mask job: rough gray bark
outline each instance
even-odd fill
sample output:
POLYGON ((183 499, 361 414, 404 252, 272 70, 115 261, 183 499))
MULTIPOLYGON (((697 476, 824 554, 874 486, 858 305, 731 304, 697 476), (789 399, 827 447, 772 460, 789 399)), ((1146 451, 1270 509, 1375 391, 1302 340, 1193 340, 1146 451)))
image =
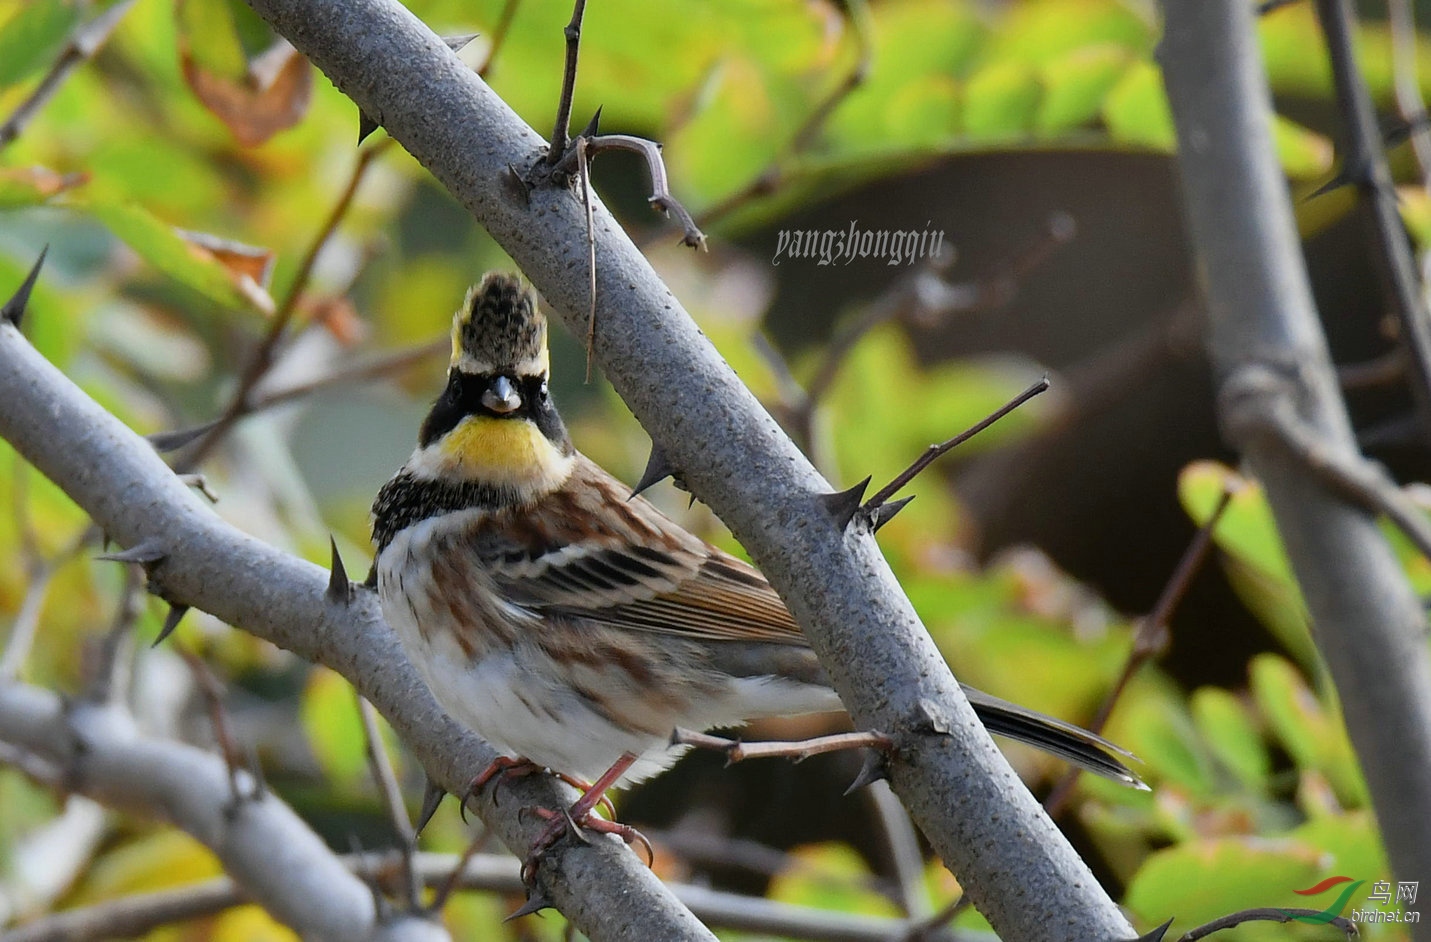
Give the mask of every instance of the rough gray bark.
POLYGON ((66 706, 56 694, 15 683, 0 683, 0 739, 54 766, 66 788, 96 799, 109 806, 169 820, 212 849, 228 873, 275 917, 311 940, 394 942, 440 942, 451 938, 440 925, 417 917, 380 921, 370 892, 287 805, 271 796, 235 802, 222 758, 179 743, 152 739, 138 732, 131 717, 119 708, 80 702, 66 706))
MULTIPOLYGON (((1399 878, 1416 881, 1431 873, 1431 670, 1425 643, 1426 618, 1370 511, 1354 505, 1327 485, 1316 463, 1361 463, 1311 296, 1285 180, 1274 154, 1270 130, 1271 100, 1255 39, 1253 6, 1243 0, 1168 0, 1161 59, 1178 134, 1185 207, 1200 263, 1211 323, 1210 346, 1220 382, 1220 408, 1225 431, 1263 483, 1314 625, 1314 633, 1341 697, 1347 727, 1366 776, 1390 861, 1399 878)), ((1417 939, 1431 939, 1431 923, 1416 928, 1417 939)))
MULTIPOLYGON (((867 530, 837 528, 817 498, 830 488, 704 338, 608 212, 595 205, 598 360, 623 398, 694 491, 731 527, 790 606, 859 726, 890 731, 902 745, 890 768, 893 786, 922 829, 1000 935, 1009 940, 1108 939, 1133 935, 1125 919, 988 739, 867 530)), ((570 327, 583 331, 589 309, 586 222, 579 199, 571 192, 542 187, 525 194, 508 169, 526 170, 543 154, 544 142, 434 35, 394 0, 249 0, 250 5, 434 174, 506 249, 570 327)), ((553 36, 553 69, 558 68, 558 39, 553 36)))
MULTIPOLYGON (((166 554, 152 569, 151 586, 172 600, 190 604, 346 677, 381 712, 434 780, 453 793, 465 791, 473 776, 496 756, 490 747, 442 713, 382 619, 375 594, 359 589, 347 605, 327 599, 328 572, 252 539, 224 522, 183 485, 145 441, 90 399, 40 355, 9 322, 0 322, 0 435, 82 507, 122 547, 148 545, 166 554)), ((553 903, 592 941, 636 939, 709 940, 714 937, 674 898, 636 855, 613 839, 561 843, 542 872, 560 875, 542 882, 553 903)), ((518 817, 523 806, 561 807, 573 801, 574 791, 545 777, 531 776, 503 785, 501 807, 493 806, 491 788, 473 807, 507 846, 524 853, 544 825, 536 816, 518 817)), ((0 725, 0 740, 10 734, 0 725)))

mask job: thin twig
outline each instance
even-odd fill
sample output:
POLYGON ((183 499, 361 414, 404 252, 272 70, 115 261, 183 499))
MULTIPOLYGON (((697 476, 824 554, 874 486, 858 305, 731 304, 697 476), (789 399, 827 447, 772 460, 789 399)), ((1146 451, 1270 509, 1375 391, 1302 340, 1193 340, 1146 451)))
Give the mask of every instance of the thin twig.
POLYGON ((1044 376, 997 410, 967 430, 939 444, 931 446, 907 468, 865 502, 862 509, 869 512, 881 506, 937 459, 956 447, 994 424, 1031 399, 1047 390, 1050 385, 1048 377, 1044 376))
POLYGON ((973 904, 966 894, 962 893, 933 915, 917 923, 909 929, 902 938, 902 942, 927 942, 947 934, 947 925, 973 904))
MULTIPOLYGON (((1303 908, 1283 909, 1268 907, 1244 910, 1221 917, 1189 931, 1182 936, 1179 942, 1193 942, 1219 931, 1252 921, 1269 921, 1281 923, 1287 923, 1299 916, 1321 916, 1323 911, 1303 908)), ((1338 916, 1327 920, 1326 924, 1336 927, 1345 933, 1348 939, 1353 939, 1360 935, 1356 925, 1344 917, 1338 916)))
POLYGON ((1413 396, 1421 426, 1423 442, 1431 441, 1431 313, 1426 308, 1397 203, 1397 197, 1384 151, 1375 107, 1358 66, 1353 40, 1355 13, 1350 0, 1317 0, 1316 8, 1327 43, 1339 108, 1345 125, 1344 171, 1360 185, 1377 262, 1382 271, 1385 296, 1397 319, 1400 340, 1406 349, 1413 396))
POLYGON ((481 65, 475 70, 477 74, 485 79, 493 65, 498 54, 504 44, 515 16, 516 10, 520 4, 520 0, 507 0, 499 17, 497 24, 493 30, 486 54, 481 65))
POLYGON ((913 919, 925 919, 933 912, 924 875, 924 863, 917 833, 906 811, 885 781, 875 781, 865 790, 873 807, 887 846, 901 905, 907 916, 913 919))
POLYGON ((554 167, 567 156, 570 139, 570 124, 578 66, 581 30, 587 0, 576 0, 571 19, 564 30, 566 47, 562 87, 546 160, 548 165, 554 167))
POLYGON ((592 137, 588 142, 587 153, 592 160, 603 151, 620 150, 636 153, 644 158, 651 180, 652 195, 648 200, 652 206, 664 213, 674 213, 683 228, 682 244, 692 248, 706 248, 706 237, 687 210, 672 194, 659 144, 646 139, 624 134, 609 134, 592 137))
POLYGON ((98 656, 92 671, 88 695, 94 702, 127 702, 132 664, 128 656, 132 649, 133 628, 144 609, 145 598, 142 566, 127 564, 115 615, 109 629, 100 640, 98 656))
POLYGON ((241 377, 238 386, 221 416, 195 447, 187 459, 178 466, 181 471, 198 466, 226 436, 236 422, 246 414, 249 398, 255 388, 273 366, 277 349, 285 334, 310 279, 318 258, 351 207, 359 187, 374 159, 391 145, 391 138, 360 151, 347 183, 301 261, 295 275, 241 377))
POLYGON ((247 800, 259 798, 263 793, 256 770, 249 770, 253 783, 246 792, 240 775, 246 762, 232 733, 223 702, 223 690, 217 678, 200 657, 187 649, 181 647, 177 649, 188 665, 197 682, 207 708, 215 737, 225 764, 232 807, 236 808, 247 800))
POLYGON ((1419 85, 1417 57, 1418 40, 1414 12, 1410 0, 1387 0, 1388 23, 1391 39, 1391 59, 1394 92, 1399 112, 1408 125, 1413 151, 1416 156, 1423 188, 1431 188, 1431 129, 1426 120, 1426 104, 1419 85))
MULTIPOLYGON (((1090 732, 1101 734, 1128 685, 1145 663, 1164 654, 1170 641, 1170 623, 1172 616, 1192 585, 1193 580, 1203 567, 1212 547, 1216 528, 1238 489, 1238 485, 1230 483, 1224 488, 1211 514, 1194 535, 1160 594, 1152 610, 1137 626, 1131 648, 1120 675, 1087 728, 1090 732)), ((1051 818, 1059 817, 1071 796, 1081 770, 1070 766, 1043 804, 1051 818)))
POLYGON ((780 757, 801 761, 815 755, 858 748, 890 749, 892 742, 888 736, 874 731, 859 731, 822 736, 800 741, 766 741, 750 743, 725 738, 701 732, 677 728, 671 740, 672 745, 686 745, 723 752, 731 764, 750 759, 780 757))
MULTIPOLYGON (((35 557, 27 567, 30 571, 28 584, 24 598, 12 624, 4 649, 0 654, 0 681, 15 679, 27 660, 32 649, 48 592, 59 569, 84 551, 98 535, 97 528, 88 523, 74 539, 52 558, 35 557)), ((26 526, 20 525, 22 546, 28 538, 26 526)), ((33 548, 23 551, 28 558, 39 550, 33 548)))
POLYGON ((78 27, 65 43, 49 71, 34 90, 0 126, 0 150, 21 135, 25 127, 55 94, 71 72, 87 61, 102 47, 135 0, 122 0, 99 14, 92 20, 78 27))
POLYGON ((383 743, 378 724, 376 711, 367 700, 355 692, 355 699, 364 730, 366 754, 371 774, 378 788, 403 861, 403 889, 411 910, 419 906, 420 886, 414 861, 416 841, 412 822, 407 810, 392 762, 383 743))

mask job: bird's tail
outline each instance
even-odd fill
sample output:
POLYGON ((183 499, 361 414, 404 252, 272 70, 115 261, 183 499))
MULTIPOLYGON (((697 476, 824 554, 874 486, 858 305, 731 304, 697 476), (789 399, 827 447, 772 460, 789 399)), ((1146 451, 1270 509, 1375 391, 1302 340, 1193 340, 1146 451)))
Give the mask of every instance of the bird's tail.
POLYGON ((1031 745, 1095 774, 1146 791, 1147 785, 1123 763, 1122 759, 1134 759, 1133 754, 1098 735, 1074 725, 995 697, 964 685, 963 690, 980 720, 990 732, 1031 745))

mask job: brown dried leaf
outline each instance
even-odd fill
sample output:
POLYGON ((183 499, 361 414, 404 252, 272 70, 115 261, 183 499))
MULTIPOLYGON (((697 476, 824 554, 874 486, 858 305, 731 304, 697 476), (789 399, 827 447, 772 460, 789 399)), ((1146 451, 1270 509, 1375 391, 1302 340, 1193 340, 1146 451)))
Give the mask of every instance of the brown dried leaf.
POLYGON ((349 347, 355 346, 367 337, 367 325, 361 318, 351 300, 345 296, 328 296, 319 298, 309 306, 307 312, 312 321, 322 325, 343 345, 349 347))
POLYGON ((181 33, 180 44, 181 66, 185 80, 200 102, 226 125, 242 145, 248 147, 260 145, 277 133, 298 123, 306 113, 312 93, 312 70, 307 60, 285 41, 281 40, 250 63, 247 74, 240 80, 213 73, 198 63, 187 39, 181 33))
POLYGON ((235 275, 245 275, 258 286, 266 290, 269 286, 276 254, 271 249, 249 245, 207 233, 190 230, 177 230, 184 240, 205 253, 205 257, 212 258, 235 275))
POLYGON ((39 204, 64 191, 89 182, 90 174, 86 172, 62 174, 41 166, 0 169, 0 206, 15 206, 39 204))

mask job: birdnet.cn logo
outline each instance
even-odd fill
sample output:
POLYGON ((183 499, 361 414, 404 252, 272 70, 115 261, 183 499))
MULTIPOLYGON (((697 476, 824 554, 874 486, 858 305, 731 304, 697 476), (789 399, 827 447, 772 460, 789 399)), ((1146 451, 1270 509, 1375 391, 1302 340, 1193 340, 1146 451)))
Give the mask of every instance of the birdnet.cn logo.
POLYGON ((1376 881, 1367 897, 1367 903, 1375 904, 1377 908, 1365 909, 1352 909, 1344 913, 1353 896, 1367 881, 1339 875, 1326 878, 1310 888, 1293 891, 1302 896, 1318 896, 1335 889, 1338 893, 1333 902, 1320 912, 1310 913, 1304 910, 1281 910, 1290 920, 1316 924, 1325 924, 1340 918, 1353 922, 1368 923, 1420 923, 1420 911, 1399 908, 1416 904, 1420 881, 1402 881, 1395 884, 1394 895, 1392 882, 1376 881))

